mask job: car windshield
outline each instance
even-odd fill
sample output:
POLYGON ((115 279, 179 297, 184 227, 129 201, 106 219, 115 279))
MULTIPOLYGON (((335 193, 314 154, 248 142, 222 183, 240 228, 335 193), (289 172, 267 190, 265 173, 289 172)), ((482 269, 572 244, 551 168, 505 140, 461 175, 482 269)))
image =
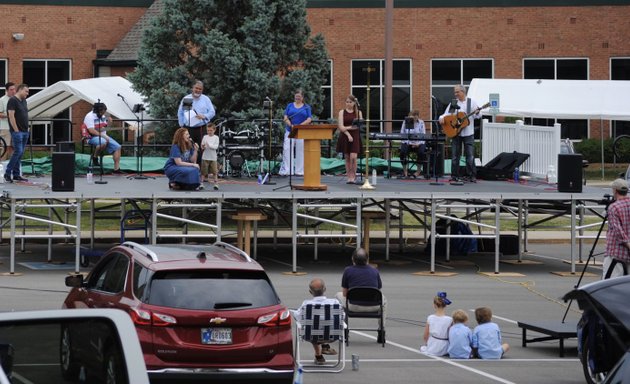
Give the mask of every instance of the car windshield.
POLYGON ((236 271, 168 271, 166 272, 156 273, 151 284, 147 303, 154 305, 185 309, 200 310, 242 309, 262 307, 276 305, 281 302, 264 272, 236 271))

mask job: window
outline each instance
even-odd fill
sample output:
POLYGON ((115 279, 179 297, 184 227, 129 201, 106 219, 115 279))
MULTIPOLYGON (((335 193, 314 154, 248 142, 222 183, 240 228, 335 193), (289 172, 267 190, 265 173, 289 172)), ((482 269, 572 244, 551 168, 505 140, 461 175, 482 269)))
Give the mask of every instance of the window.
MULTIPOLYGON (((23 82, 29 85, 30 97, 43 89, 59 81, 71 80, 71 62, 68 60, 23 60, 23 82)), ((55 121, 51 123, 32 122, 32 143, 36 145, 50 145, 60 141, 71 141, 70 108, 55 116, 54 119, 64 119, 67 121, 55 121)))
MULTIPOLYGON (((610 76, 611 80, 630 80, 630 58, 610 58, 610 76)), ((620 135, 630 135, 630 121, 611 121, 611 137, 616 137, 620 135)))
POLYGON ((333 91, 332 87, 333 71, 333 65, 332 60, 329 60, 329 70, 326 79, 326 81, 322 87, 322 92, 324 96, 323 104, 323 108, 319 117, 321 119, 330 119, 334 118, 333 113, 333 91))
POLYGON ((128 258, 126 256, 117 254, 108 255, 109 259, 101 268, 93 274, 88 284, 88 288, 103 292, 116 293, 121 292, 124 288, 129 262, 128 258))
MULTIPOLYGON (((436 110, 437 116, 431 117, 436 120, 444 111, 453 98, 453 88, 455 85, 462 84, 468 88, 473 78, 493 78, 493 59, 433 59, 431 62, 431 92, 437 103, 436 110)), ((475 129, 475 138, 479 138, 479 131, 475 129)), ((476 100, 480 105, 484 103, 480 100, 476 100)), ((475 119, 475 123, 478 124, 479 120, 475 119)))
MULTIPOLYGON (((578 58, 555 59, 551 58, 544 59, 524 59, 523 64, 523 75, 524 79, 541 79, 564 80, 588 80, 588 59, 578 58)), ((528 124, 547 126, 553 126, 556 122, 561 124, 561 137, 573 140, 587 138, 589 129, 588 120, 584 119, 551 119, 529 118, 525 117, 525 123, 528 124)))
MULTIPOLYGON (((375 59, 373 60, 353 60, 351 74, 352 94, 358 98, 365 118, 372 120, 382 120, 384 115, 383 106, 385 61, 375 59), (368 103, 367 96, 368 84, 370 89, 369 111, 367 111, 368 103)), ((410 110, 412 105, 411 92, 411 60, 407 59, 399 59, 393 60, 392 93, 392 120, 403 120, 410 110)))
POLYGON ((0 59, 0 97, 4 96, 4 95, 6 91, 4 85, 8 82, 7 65, 7 60, 5 59, 0 59))

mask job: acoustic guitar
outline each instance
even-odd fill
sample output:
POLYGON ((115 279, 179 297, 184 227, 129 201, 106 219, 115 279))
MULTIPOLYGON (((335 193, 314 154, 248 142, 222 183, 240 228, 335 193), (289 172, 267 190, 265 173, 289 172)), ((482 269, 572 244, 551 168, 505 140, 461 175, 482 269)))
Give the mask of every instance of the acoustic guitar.
POLYGON ((449 114, 444 117, 444 121, 442 125, 442 128, 445 135, 450 138, 456 137, 461 131, 463 129, 467 127, 470 123, 469 117, 490 106, 490 103, 487 103, 482 106, 467 114, 464 112, 459 112, 456 114, 449 114))

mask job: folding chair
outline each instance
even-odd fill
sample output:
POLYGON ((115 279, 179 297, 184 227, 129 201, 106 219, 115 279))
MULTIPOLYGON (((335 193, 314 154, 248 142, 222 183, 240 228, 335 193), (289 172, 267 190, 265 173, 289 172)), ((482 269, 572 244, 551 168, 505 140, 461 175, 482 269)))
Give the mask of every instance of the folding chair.
POLYGON ((304 372, 326 372, 337 373, 342 371, 345 366, 345 355, 344 332, 345 324, 343 320, 343 309, 340 304, 308 304, 302 312, 301 318, 297 319, 296 330, 296 357, 298 362, 301 362, 300 347, 300 342, 303 341, 311 343, 316 342, 322 344, 338 342, 338 358, 336 364, 331 364, 327 363, 323 365, 307 364, 302 365, 304 372))
POLYGON ((378 336, 377 340, 385 348, 385 338, 384 317, 383 298, 382 293, 378 288, 370 287, 355 287, 349 289, 347 294, 345 307, 347 327, 345 331, 345 336, 346 346, 349 342, 350 318, 374 318, 379 319, 378 328, 354 328, 355 330, 376 331, 378 336), (349 309, 351 305, 366 307, 375 307, 373 311, 358 311, 349 309))

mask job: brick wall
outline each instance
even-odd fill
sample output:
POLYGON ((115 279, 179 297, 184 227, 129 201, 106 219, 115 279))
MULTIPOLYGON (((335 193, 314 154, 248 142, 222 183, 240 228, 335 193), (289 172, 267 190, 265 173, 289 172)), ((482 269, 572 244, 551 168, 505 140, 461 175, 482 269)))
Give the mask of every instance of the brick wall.
MULTIPOLYGON (((630 56, 630 6, 603 6, 599 7, 526 7, 462 9, 452 8, 394 9, 394 58, 412 58, 412 78, 414 107, 420 108, 424 116, 430 112, 430 63, 433 58, 494 58, 495 78, 523 78, 522 59, 528 58, 551 57, 555 58, 570 57, 589 58, 589 79, 609 79, 609 57, 630 56)), ((326 37, 329 53, 334 63, 334 111, 343 108, 344 99, 350 91, 351 60, 365 58, 384 58, 385 9, 308 9, 308 20, 313 33, 321 33, 326 37)), ((599 137, 599 123, 591 122, 591 137, 599 137)))

